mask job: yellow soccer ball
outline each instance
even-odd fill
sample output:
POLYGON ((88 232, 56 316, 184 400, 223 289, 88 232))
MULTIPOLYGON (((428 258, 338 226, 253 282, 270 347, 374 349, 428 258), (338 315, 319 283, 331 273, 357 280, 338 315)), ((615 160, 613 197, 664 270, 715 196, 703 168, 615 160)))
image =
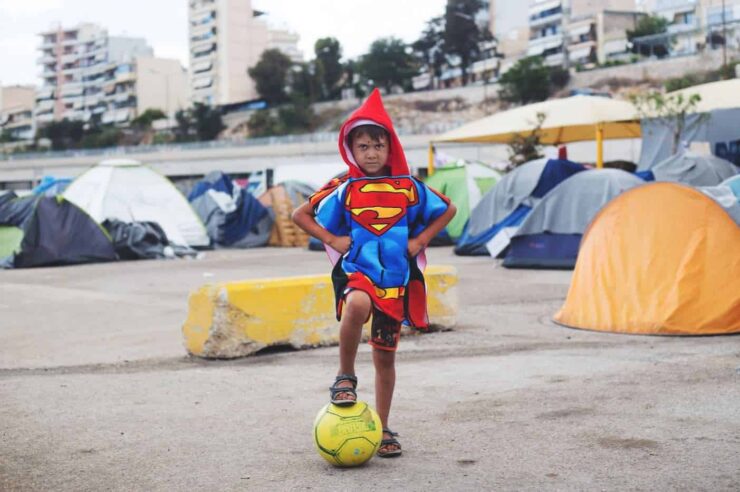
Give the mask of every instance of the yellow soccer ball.
POLYGON ((380 446, 382 438, 382 425, 378 414, 366 403, 358 400, 353 406, 339 406, 329 403, 319 411, 314 423, 314 441, 320 455, 333 465, 347 467, 358 466, 366 462, 374 456, 380 446))

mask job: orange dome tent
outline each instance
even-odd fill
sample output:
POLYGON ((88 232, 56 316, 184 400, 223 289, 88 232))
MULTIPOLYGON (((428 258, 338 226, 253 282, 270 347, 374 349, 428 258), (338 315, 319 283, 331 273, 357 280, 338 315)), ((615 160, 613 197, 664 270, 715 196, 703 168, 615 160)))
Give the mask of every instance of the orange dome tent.
POLYGON ((724 208, 700 190, 673 183, 655 183, 630 190, 616 198, 597 215, 584 235, 570 288, 564 305, 554 318, 557 323, 574 328, 637 334, 686 335, 728 334, 740 332, 740 226, 724 208))

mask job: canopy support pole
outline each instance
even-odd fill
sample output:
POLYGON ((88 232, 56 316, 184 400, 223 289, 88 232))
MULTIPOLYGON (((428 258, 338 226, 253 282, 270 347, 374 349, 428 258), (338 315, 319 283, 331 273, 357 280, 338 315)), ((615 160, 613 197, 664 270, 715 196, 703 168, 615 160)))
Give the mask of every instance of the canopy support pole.
POLYGON ((603 123, 598 123, 596 126, 596 167, 599 169, 603 168, 603 148, 604 132, 604 128, 603 123))
POLYGON ((429 145, 428 154, 428 163, 427 172, 428 176, 431 176, 434 172, 434 156, 435 150, 434 146, 431 142, 429 145))

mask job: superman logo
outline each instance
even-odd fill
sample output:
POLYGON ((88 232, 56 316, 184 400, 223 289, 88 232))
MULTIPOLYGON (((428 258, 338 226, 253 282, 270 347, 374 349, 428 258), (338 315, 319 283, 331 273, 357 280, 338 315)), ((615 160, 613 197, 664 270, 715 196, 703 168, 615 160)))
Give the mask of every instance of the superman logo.
POLYGON ((375 235, 380 236, 405 217, 407 208, 418 203, 417 190, 411 178, 383 178, 382 179, 362 180, 352 181, 348 186, 345 202, 346 207, 356 222, 375 235))

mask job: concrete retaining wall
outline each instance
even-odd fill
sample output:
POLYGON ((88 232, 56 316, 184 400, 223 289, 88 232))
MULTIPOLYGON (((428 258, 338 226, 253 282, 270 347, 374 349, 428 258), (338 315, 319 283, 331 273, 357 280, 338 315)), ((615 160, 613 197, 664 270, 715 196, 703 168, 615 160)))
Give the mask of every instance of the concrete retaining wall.
MULTIPOLYGON (((265 347, 280 345, 288 345, 299 348, 338 344, 339 327, 334 315, 334 295, 329 275, 276 278, 206 285, 190 295, 188 316, 182 328, 185 347, 190 354, 205 358, 235 358, 250 355, 265 347)), ((428 294, 428 308, 431 325, 438 328, 453 328, 456 322, 457 308, 457 272, 453 266, 429 267, 425 275, 428 294)), ((365 326, 366 338, 369 327, 365 326)))

